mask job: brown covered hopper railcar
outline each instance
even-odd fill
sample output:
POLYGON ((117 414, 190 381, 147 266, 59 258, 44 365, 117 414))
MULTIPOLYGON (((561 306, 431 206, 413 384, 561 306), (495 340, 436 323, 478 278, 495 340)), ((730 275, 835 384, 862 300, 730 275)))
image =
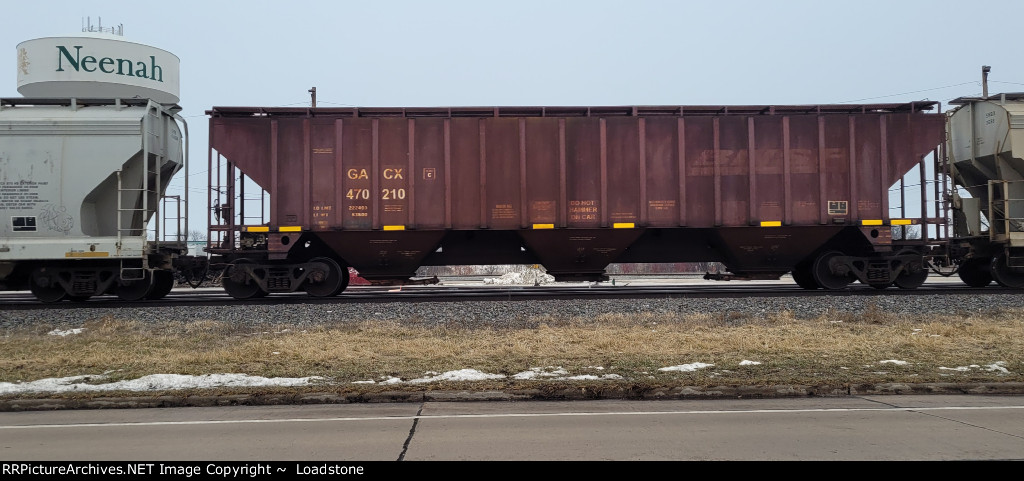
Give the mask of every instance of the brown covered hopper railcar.
POLYGON ((893 242, 890 225, 912 222, 889 218, 889 188, 944 140, 944 116, 928 112, 935 102, 901 104, 794 106, 400 108, 269 108, 217 107, 210 110, 211 186, 211 253, 230 264, 223 278, 226 290, 237 298, 303 289, 316 296, 334 295, 346 287, 348 265, 371 281, 401 281, 411 278, 421 265, 541 264, 559 280, 601 280, 605 268, 611 262, 722 262, 736 278, 776 278, 789 271, 804 288, 841 288, 855 280, 878 286, 917 287, 927 275, 921 257, 924 247, 893 242), (265 218, 238 198, 253 196, 253 182, 267 195, 265 218))

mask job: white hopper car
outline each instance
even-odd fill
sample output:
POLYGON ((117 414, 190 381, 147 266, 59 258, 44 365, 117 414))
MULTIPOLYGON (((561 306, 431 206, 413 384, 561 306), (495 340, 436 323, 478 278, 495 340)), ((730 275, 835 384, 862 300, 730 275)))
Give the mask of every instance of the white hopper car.
POLYGON ((40 301, 83 300, 95 295, 114 294, 125 300, 156 299, 168 294, 175 282, 175 262, 187 253, 186 239, 187 221, 179 216, 169 227, 160 210, 181 212, 180 197, 164 197, 169 180, 187 164, 186 126, 177 105, 162 105, 147 99, 17 99, 0 99, 0 290, 30 290, 40 301))

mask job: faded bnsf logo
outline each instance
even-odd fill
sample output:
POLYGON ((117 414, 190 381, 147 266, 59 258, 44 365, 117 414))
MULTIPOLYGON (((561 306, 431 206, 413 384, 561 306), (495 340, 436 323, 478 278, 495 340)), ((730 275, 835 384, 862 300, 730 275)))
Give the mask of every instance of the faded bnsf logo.
POLYGON ((148 66, 145 61, 135 61, 128 59, 105 57, 99 58, 89 55, 82 57, 81 52, 82 46, 74 46, 74 55, 64 46, 57 46, 58 52, 58 66, 56 71, 61 72, 65 71, 65 65, 69 68, 79 72, 83 71, 92 73, 98 71, 109 74, 124 75, 154 80, 163 83, 163 68, 156 64, 155 56, 149 56, 150 62, 148 66))

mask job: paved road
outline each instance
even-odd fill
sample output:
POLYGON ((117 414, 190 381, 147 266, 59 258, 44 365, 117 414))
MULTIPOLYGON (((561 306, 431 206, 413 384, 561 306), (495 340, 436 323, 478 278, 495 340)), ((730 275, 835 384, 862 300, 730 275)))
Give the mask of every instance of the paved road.
POLYGON ((0 461, 158 461, 162 460, 243 461, 487 461, 510 460, 618 461, 795 460, 1024 460, 1024 396, 918 395, 887 395, 788 399, 669 401, 478 402, 446 402, 240 407, 2 412, 0 416, 0 461))

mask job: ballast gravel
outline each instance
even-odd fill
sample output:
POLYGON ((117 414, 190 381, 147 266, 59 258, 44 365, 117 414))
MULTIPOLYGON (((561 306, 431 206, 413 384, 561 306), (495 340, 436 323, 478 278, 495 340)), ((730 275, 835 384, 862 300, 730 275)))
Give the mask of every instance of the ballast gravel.
POLYGON ((108 318, 146 322, 213 321, 232 323, 238 326, 285 325, 301 327, 340 322, 391 321, 420 325, 477 328, 530 328, 572 319, 585 320, 608 314, 658 314, 701 315, 713 322, 733 323, 788 312, 793 318, 810 319, 826 315, 853 318, 860 314, 881 312, 913 316, 918 319, 941 314, 972 315, 1024 309, 1024 294, 967 294, 961 295, 885 296, 862 295, 854 296, 693 298, 464 301, 369 302, 301 303, 276 304, 271 297, 256 304, 213 306, 192 305, 149 307, 89 307, 16 310, 0 310, 0 328, 7 329, 41 324, 73 329, 87 322, 108 318))

